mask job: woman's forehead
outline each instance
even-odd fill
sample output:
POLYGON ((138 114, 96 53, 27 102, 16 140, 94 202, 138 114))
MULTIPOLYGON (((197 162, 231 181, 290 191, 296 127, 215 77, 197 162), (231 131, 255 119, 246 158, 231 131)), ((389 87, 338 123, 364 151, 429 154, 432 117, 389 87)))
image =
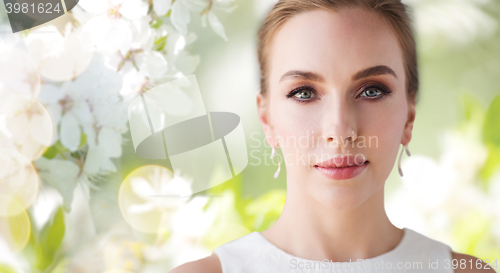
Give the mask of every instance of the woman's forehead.
POLYGON ((278 31, 272 42, 270 50, 270 85, 276 84, 283 74, 290 70, 314 71, 328 78, 332 76, 351 78, 354 73, 364 68, 380 65, 385 65, 392 68, 399 75, 403 70, 402 52, 398 40, 389 24, 382 19, 379 15, 359 9, 346 9, 339 12, 333 12, 322 10, 317 10, 303 13, 290 18, 278 31))

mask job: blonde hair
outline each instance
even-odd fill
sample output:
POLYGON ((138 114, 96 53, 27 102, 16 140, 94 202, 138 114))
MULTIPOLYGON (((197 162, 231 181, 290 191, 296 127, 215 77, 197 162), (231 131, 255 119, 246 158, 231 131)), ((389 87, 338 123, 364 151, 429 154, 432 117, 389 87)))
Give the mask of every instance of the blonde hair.
POLYGON ((400 44, 403 54, 403 58, 405 69, 406 80, 405 85, 409 100, 416 103, 419 84, 418 78, 416 48, 410 16, 408 12, 408 6, 404 4, 399 0, 279 0, 274 6, 266 18, 258 33, 258 59, 260 67, 260 77, 261 93, 266 95, 268 87, 268 79, 269 73, 268 69, 269 53, 269 48, 273 38, 280 27, 292 17, 305 12, 321 9, 331 11, 337 11, 342 8, 361 8, 365 10, 374 12, 386 20, 395 32, 400 44))

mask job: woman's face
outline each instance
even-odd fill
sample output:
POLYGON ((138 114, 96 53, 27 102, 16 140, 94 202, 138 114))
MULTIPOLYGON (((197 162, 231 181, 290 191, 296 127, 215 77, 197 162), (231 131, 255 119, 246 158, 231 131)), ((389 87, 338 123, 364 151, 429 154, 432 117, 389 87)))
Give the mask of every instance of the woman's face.
POLYGON ((257 99, 260 119, 269 144, 273 146, 279 145, 286 163, 288 191, 304 193, 328 207, 342 210, 356 207, 381 190, 394 164, 399 147, 410 142, 415 111, 413 103, 408 104, 405 88, 405 76, 401 49, 394 32, 386 22, 376 14, 359 9, 344 9, 334 13, 322 10, 311 11, 294 16, 282 26, 276 34, 270 47, 268 90, 265 96, 258 94, 257 99), (355 156, 356 161, 328 161, 343 156, 355 156), (341 169, 335 168, 340 163, 360 166, 341 169))

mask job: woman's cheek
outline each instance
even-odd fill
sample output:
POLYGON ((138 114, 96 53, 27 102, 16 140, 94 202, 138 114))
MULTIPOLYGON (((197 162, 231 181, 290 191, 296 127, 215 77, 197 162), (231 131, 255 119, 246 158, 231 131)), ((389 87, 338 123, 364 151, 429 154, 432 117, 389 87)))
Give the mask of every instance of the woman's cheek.
MULTIPOLYGON (((301 111, 304 109, 298 109, 293 102, 286 101, 281 103, 276 103, 271 114, 273 126, 274 126, 277 139, 280 143, 280 148, 287 166, 294 166, 307 164, 306 160, 307 156, 309 143, 308 144, 307 134, 308 128, 312 122, 308 120, 307 116, 301 111), (303 157, 303 161, 299 159, 303 157)), ((289 170, 294 173, 298 171, 297 167, 289 170)))
POLYGON ((372 166, 378 166, 374 169, 385 176, 393 168, 395 157, 397 150, 400 146, 402 127, 400 116, 401 116, 401 112, 395 113, 391 111, 386 111, 383 113, 379 113, 378 117, 386 117, 383 119, 373 120, 369 123, 366 124, 368 134, 367 138, 372 140, 368 143, 367 143, 370 150, 370 156, 369 160, 372 162, 372 166))
MULTIPOLYGON (((308 145, 304 139, 311 141, 313 135, 321 131, 318 127, 321 123, 321 118, 317 116, 316 112, 313 107, 309 106, 293 105, 287 105, 289 106, 277 109, 276 119, 274 120, 277 130, 277 134, 281 136, 284 140, 288 140, 290 146, 294 146, 293 142, 298 143, 295 146, 300 146, 300 148, 308 148, 309 144, 308 145), (299 139, 302 140, 300 145, 298 145, 299 139)), ((287 104, 299 104, 294 102, 290 102, 287 104)))

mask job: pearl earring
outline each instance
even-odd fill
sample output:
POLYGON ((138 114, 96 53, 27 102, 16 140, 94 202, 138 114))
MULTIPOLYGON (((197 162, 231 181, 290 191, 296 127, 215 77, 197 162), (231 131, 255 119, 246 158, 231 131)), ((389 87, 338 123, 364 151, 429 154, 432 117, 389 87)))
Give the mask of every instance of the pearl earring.
MULTIPOLYGON (((278 158, 278 168, 274 175, 275 180, 279 175, 280 171, 280 161, 278 158)), ((276 153, 276 148, 274 147, 272 147, 272 152, 270 157, 271 161, 274 157, 276 153)))
POLYGON ((402 178, 403 177, 403 173, 401 167, 401 159, 403 151, 403 150, 404 149, 407 155, 410 156, 411 156, 408 146, 408 144, 404 145, 403 144, 403 149, 402 148, 401 150, 398 161, 398 168, 399 174, 402 178))

